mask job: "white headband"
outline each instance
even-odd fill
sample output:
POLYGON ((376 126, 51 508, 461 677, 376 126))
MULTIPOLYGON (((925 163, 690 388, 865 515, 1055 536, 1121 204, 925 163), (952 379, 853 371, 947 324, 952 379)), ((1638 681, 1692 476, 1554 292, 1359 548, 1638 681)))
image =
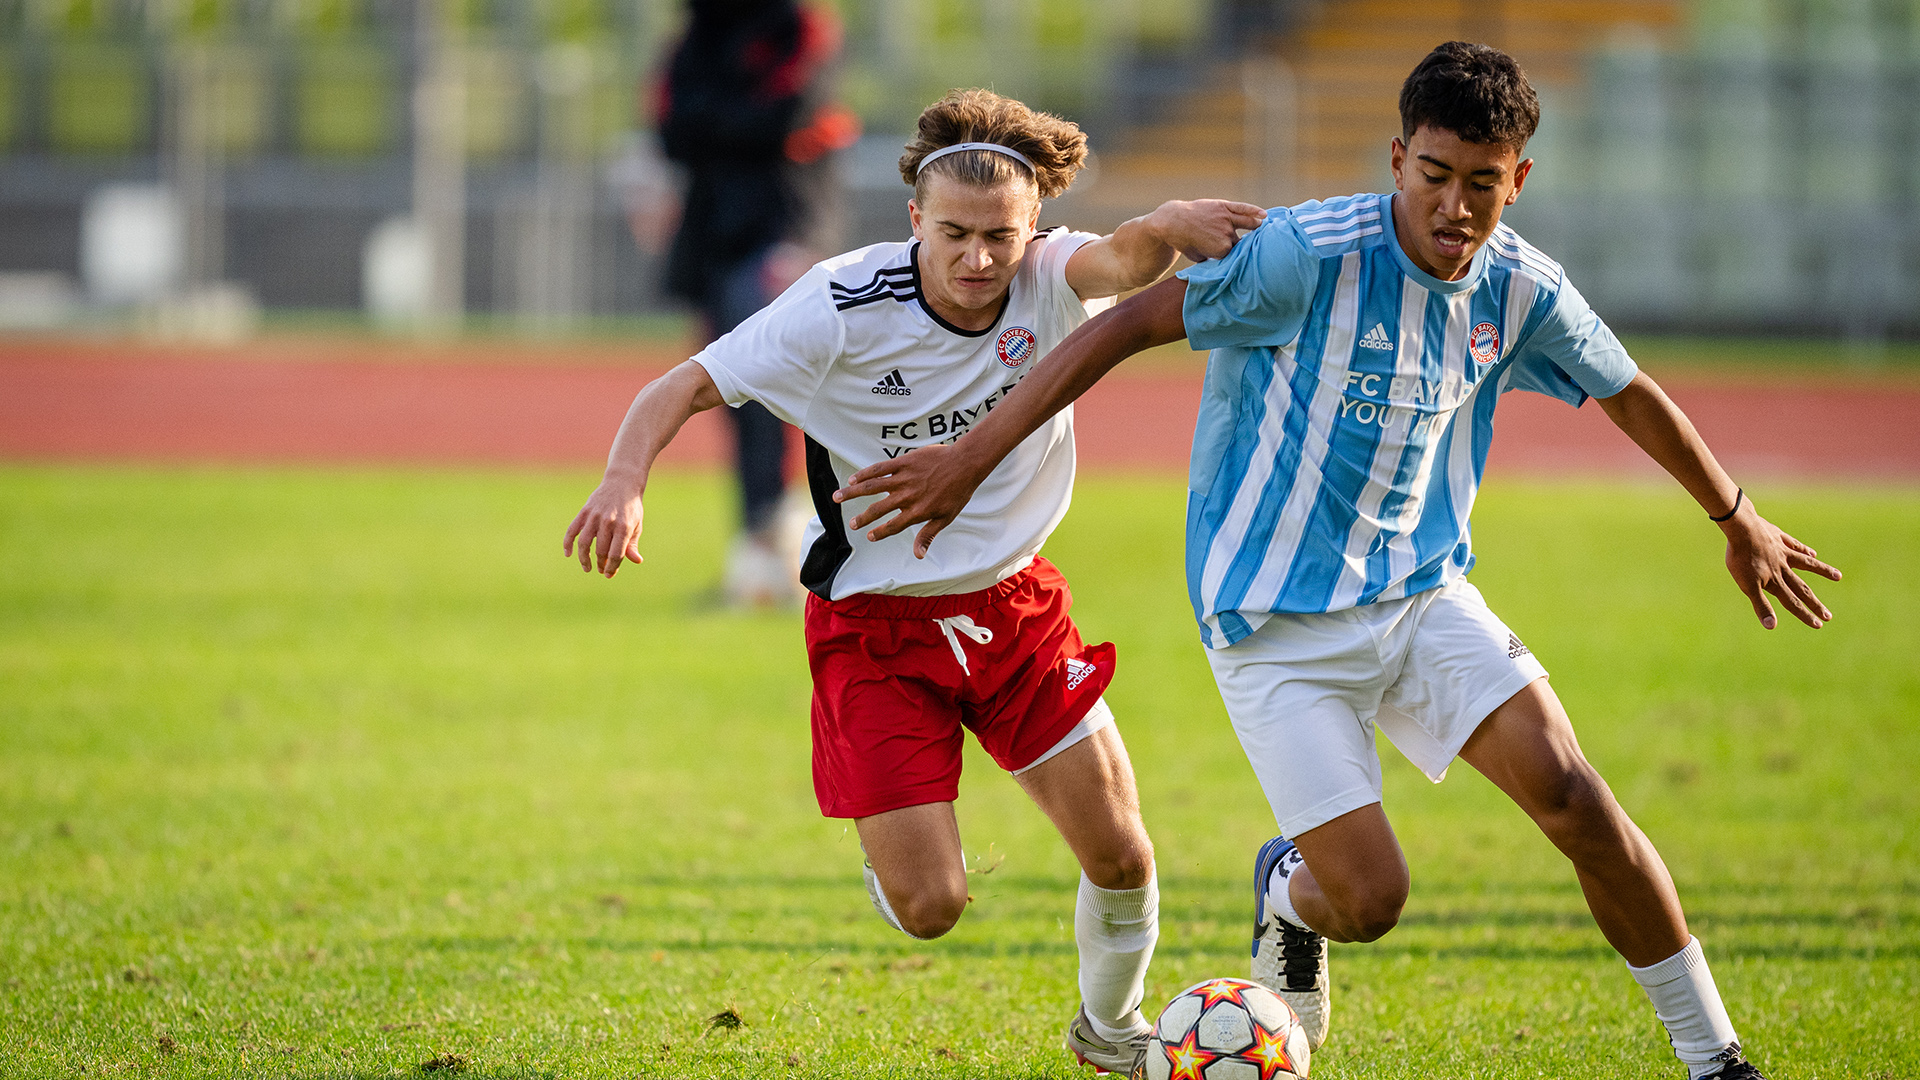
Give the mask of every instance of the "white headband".
POLYGON ((1012 148, 999 144, 983 142, 963 142, 939 149, 925 156, 916 169, 916 177, 925 170, 928 164, 944 156, 967 151, 985 151, 998 153, 1016 160, 1025 165, 1029 171, 1037 177, 1037 168, 1031 159, 1012 148))

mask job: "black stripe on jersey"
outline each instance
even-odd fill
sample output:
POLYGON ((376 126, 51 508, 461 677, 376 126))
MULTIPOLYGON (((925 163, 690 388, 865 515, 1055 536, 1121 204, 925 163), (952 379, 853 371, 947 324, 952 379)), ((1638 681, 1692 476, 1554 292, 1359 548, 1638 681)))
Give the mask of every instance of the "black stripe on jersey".
POLYGON ((878 295, 886 295, 890 293, 911 297, 912 289, 911 282, 907 280, 885 283, 856 292, 844 292, 836 291, 831 294, 836 303, 852 300, 870 299, 878 295))
POLYGON ((824 599, 830 599, 833 581, 853 552, 847 535, 842 505, 834 502, 831 495, 841 486, 834 473, 828 451, 810 436, 804 436, 805 462, 810 494, 824 531, 808 551, 800 570, 800 582, 805 588, 824 599))
POLYGON ((855 288, 830 281, 829 286, 836 299, 846 299, 867 295, 894 285, 909 286, 913 270, 910 266, 882 268, 864 285, 855 288))
POLYGON ((903 303, 912 301, 916 298, 917 294, 910 292, 903 293, 897 292, 883 291, 876 294, 853 299, 842 300, 835 305, 837 310, 843 311, 856 307, 883 300, 890 299, 903 303))

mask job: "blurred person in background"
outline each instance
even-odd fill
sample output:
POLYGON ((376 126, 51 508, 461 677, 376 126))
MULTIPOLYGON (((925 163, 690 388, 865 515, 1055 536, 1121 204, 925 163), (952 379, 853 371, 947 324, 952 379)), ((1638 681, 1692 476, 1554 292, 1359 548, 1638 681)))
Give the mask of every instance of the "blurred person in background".
MULTIPOLYGON (((699 310, 706 342, 728 333, 802 276, 818 258, 837 249, 839 189, 832 154, 852 144, 860 133, 858 118, 831 100, 829 75, 839 50, 842 28, 828 11, 789 0, 691 0, 688 30, 666 60, 664 76, 653 86, 653 111, 661 152, 684 171, 684 197, 662 183, 630 187, 629 218, 636 240, 645 251, 667 250, 666 290, 699 310)), ((741 530, 729 553, 723 588, 728 602, 745 607, 797 603, 800 534, 805 512, 782 512, 787 479, 786 427, 757 401, 728 410, 736 436, 735 462, 741 500, 741 530)))

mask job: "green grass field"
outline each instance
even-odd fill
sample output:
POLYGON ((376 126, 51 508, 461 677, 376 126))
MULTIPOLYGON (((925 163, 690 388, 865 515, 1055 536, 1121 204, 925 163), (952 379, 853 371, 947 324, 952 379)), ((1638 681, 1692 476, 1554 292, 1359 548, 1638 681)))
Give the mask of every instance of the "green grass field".
MULTIPOLYGON (((0 486, 0 1076, 404 1076, 458 1061, 470 1077, 1076 1076, 1057 1039, 1073 1004, 1072 860, 1013 784, 975 752, 959 806, 977 902, 948 939, 921 945, 888 931, 866 905, 854 837, 815 811, 808 767, 806 670, 796 617, 732 615, 707 608, 730 503, 710 476, 663 477, 650 502, 649 561, 609 584, 562 561, 558 537, 594 478, 586 474, 8 468, 0 486), (709 1026, 730 1008, 745 1026, 709 1026)), ((1496 484, 1480 500, 1476 582, 1548 665, 1593 758, 1668 859, 1746 1043, 1774 1079, 1920 1075, 1920 492, 1762 488, 1758 505, 1849 573, 1822 592, 1839 616, 1828 630, 1761 632, 1720 569, 1716 532, 1668 488, 1496 484)), ((1436 788, 1388 749, 1387 800, 1415 872, 1405 923, 1379 944, 1334 948, 1335 1036, 1314 1062, 1316 1077, 1681 1076, 1646 1002, 1588 920, 1569 871, 1526 820, 1465 765, 1436 788)), ((1244 973, 1251 901, 1246 867, 1271 818, 1225 722, 1191 626, 1177 569, 1182 495, 1177 480, 1088 478, 1050 552, 1075 583, 1085 633, 1119 643, 1123 667, 1111 695, 1133 753, 1161 867, 1164 924, 1150 1000, 1206 975, 1244 973)))

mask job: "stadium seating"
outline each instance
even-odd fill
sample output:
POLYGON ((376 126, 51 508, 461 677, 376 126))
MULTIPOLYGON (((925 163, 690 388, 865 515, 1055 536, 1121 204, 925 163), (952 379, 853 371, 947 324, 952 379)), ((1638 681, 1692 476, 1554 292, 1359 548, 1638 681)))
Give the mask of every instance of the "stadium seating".
POLYGON ((1399 0, 1332 0, 1314 7, 1286 38, 1235 67, 1222 67, 1210 88, 1193 94, 1163 122, 1132 132, 1103 160, 1101 203, 1121 204, 1169 188, 1216 191, 1272 204, 1378 187, 1388 183, 1384 147, 1397 129, 1397 93, 1405 74, 1432 46, 1449 39, 1486 41, 1514 52, 1538 83, 1549 89, 1578 81, 1585 53, 1596 43, 1631 34, 1666 41, 1682 26, 1686 5, 1680 0, 1439 0, 1416 5, 1399 0), (1295 104, 1289 117, 1282 97, 1290 93, 1295 104))

